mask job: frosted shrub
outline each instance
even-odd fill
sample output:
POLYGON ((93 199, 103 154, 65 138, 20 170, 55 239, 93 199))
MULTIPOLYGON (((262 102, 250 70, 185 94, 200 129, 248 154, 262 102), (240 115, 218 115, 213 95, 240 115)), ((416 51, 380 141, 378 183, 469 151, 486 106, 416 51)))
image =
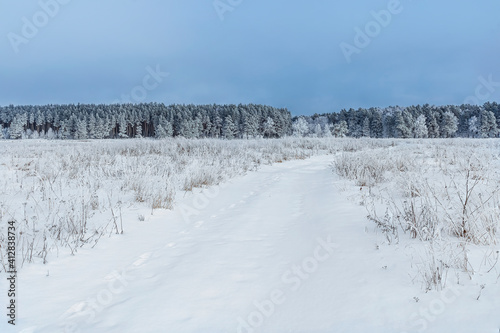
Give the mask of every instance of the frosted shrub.
POLYGON ((384 155, 382 156, 373 151, 364 152, 342 153, 335 158, 333 164, 333 168, 336 173, 345 178, 356 181, 356 186, 370 186, 370 187, 387 180, 386 176, 388 172, 395 171, 403 172, 410 169, 410 163, 407 159, 405 160, 398 156, 384 155))
POLYGON ((447 262, 449 259, 449 253, 446 249, 441 249, 437 244, 430 242, 424 246, 423 253, 418 253, 417 251, 418 258, 415 258, 415 263, 417 274, 417 278, 422 282, 423 286, 426 291, 435 290, 441 291, 446 287, 447 277, 450 267, 450 266, 447 262))
POLYGON ((450 231, 453 235, 464 239, 475 244, 495 244, 497 241, 497 236, 500 218, 499 194, 500 188, 498 181, 491 180, 492 176, 486 161, 475 156, 470 156, 460 161, 456 173, 450 175, 450 179, 445 186, 444 203, 441 204, 445 214, 445 219, 448 223, 450 231))
POLYGON ((378 228, 383 232, 388 242, 388 244, 392 244, 393 242, 398 243, 399 241, 399 237, 398 228, 393 216, 389 209, 387 209, 384 216, 381 218, 376 215, 376 213, 368 215, 368 219, 375 223, 378 228))

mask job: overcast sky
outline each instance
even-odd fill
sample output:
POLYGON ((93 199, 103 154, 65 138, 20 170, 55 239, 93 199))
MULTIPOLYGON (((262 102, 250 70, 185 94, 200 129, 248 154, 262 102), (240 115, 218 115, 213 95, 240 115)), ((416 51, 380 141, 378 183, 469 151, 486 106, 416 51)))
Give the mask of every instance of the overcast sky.
POLYGON ((301 1, 289 0, 113 0, 50 0, 34 1, 0 0, 0 104, 110 103, 117 101, 179 103, 257 103, 287 108, 295 115, 338 111, 342 108, 418 104, 461 104, 466 98, 470 101, 500 100, 500 0, 459 1, 397 0, 324 0, 301 1))

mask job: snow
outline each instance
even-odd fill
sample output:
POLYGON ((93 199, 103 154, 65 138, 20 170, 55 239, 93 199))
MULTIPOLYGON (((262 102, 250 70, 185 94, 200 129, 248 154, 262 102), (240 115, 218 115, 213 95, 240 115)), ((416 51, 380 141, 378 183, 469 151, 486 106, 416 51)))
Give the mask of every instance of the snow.
MULTIPOLYGON (((387 245, 385 237, 366 217, 367 209, 359 204, 358 189, 332 172, 332 155, 322 155, 303 160, 278 163, 235 178, 221 185, 186 192, 177 198, 174 210, 157 210, 154 215, 149 214, 150 209, 135 205, 123 215, 126 233, 101 240, 94 248, 82 247, 76 256, 62 255, 44 265, 40 263, 25 265, 18 275, 18 321, 14 330, 4 319, 0 323, 0 332, 276 332, 486 332, 497 333, 500 329, 500 290, 496 276, 483 276, 488 283, 478 301, 479 285, 474 281, 466 281, 459 285, 450 285, 442 291, 425 291, 415 282, 411 256, 422 243, 404 238, 397 244, 387 245), (144 214, 144 222, 137 219, 138 214, 144 214)), ((0 290, 7 291, 6 278, 0 280, 0 290)), ((6 305, 6 296, 3 292, 2 301, 6 305)))

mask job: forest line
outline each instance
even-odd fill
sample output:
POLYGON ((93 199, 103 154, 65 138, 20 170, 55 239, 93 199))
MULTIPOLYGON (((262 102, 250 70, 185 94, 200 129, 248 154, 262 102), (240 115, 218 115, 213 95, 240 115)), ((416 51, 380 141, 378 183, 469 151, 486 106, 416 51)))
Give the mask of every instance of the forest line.
POLYGON ((4 106, 0 108, 0 139, 106 139, 150 137, 159 138, 175 137, 196 138, 248 139, 253 138, 279 138, 287 136, 316 137, 425 138, 449 138, 458 137, 481 138, 494 138, 500 136, 500 105, 495 102, 488 102, 483 105, 454 105, 440 106, 422 105, 403 107, 344 109, 338 112, 293 117, 287 109, 255 104, 223 105, 185 105, 175 104, 167 106, 161 103, 121 104, 88 104, 4 106))

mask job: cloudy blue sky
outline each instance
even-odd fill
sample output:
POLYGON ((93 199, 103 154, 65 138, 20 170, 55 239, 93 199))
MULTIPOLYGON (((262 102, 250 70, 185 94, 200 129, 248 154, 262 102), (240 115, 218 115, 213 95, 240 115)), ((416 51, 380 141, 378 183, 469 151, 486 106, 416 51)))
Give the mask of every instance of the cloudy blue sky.
POLYGON ((109 0, 45 0, 39 1, 0 0, 0 104, 96 103, 156 101, 166 103, 258 103, 287 108, 295 115, 338 111, 342 108, 418 104, 460 104, 467 99, 471 101, 500 100, 500 0, 457 1, 400 0, 362 0, 322 0, 306 1, 284 0, 109 0), (340 45, 352 52, 347 58, 340 45), (373 13, 379 13, 378 23, 373 13))

